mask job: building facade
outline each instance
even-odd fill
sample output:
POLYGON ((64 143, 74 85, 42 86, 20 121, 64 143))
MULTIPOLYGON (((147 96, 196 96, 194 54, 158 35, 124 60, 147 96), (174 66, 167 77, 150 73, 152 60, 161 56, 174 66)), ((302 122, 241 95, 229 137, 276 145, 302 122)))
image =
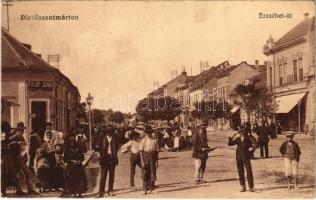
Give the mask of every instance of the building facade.
POLYGON ((8 33, 6 29, 2 28, 2 64, 1 69, 2 75, 1 94, 1 98, 19 104, 16 106, 6 107, 2 113, 2 120, 10 123, 12 127, 15 127, 17 122, 23 122, 27 128, 25 137, 27 138, 31 130, 38 132, 41 136, 44 132, 46 122, 52 122, 55 130, 65 132, 72 127, 76 126, 76 121, 77 107, 80 102, 80 94, 77 88, 72 83, 69 78, 43 60, 39 54, 32 52, 31 45, 24 44, 8 33))
POLYGON ((310 17, 306 13, 303 21, 298 24, 288 32, 275 42, 271 36, 267 41, 263 49, 263 53, 269 57, 269 64, 267 68, 267 86, 273 94, 277 104, 278 105, 275 118, 280 121, 284 129, 287 130, 299 132, 304 131, 313 133, 315 121, 314 107, 315 89, 315 73, 314 69, 315 65, 315 44, 314 29, 315 17, 310 17))

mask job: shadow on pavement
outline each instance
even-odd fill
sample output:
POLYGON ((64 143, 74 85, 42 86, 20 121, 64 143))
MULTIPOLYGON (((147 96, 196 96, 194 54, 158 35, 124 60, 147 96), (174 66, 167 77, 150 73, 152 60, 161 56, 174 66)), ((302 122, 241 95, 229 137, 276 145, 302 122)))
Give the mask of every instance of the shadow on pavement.
POLYGON ((227 155, 209 155, 208 157, 210 158, 217 157, 223 157, 227 155))
MULTIPOLYGON (((255 189, 255 191, 260 191, 258 192, 267 191, 280 189, 284 189, 287 190, 287 186, 285 185, 281 185, 283 186, 276 186, 263 188, 255 189)), ((305 186, 299 186, 300 189, 304 189, 313 188, 316 186, 314 185, 307 185, 305 186)), ((300 190, 297 190, 298 193, 300 190)))
POLYGON ((178 188, 166 190, 161 191, 157 191, 157 193, 163 193, 167 192, 180 191, 191 189, 197 188, 208 187, 211 185, 195 185, 193 186, 189 186, 178 188))
POLYGON ((169 159, 178 158, 177 156, 174 156, 170 157, 162 157, 158 159, 160 160, 165 160, 169 159))
POLYGON ((206 183, 211 183, 222 182, 235 181, 239 180, 236 178, 230 178, 228 179, 221 179, 213 181, 209 181, 206 183))

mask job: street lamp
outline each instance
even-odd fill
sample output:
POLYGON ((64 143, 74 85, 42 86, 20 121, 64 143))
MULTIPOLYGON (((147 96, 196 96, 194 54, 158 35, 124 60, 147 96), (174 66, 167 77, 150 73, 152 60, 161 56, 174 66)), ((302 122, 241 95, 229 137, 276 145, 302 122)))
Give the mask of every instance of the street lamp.
POLYGON ((92 124, 91 119, 91 110, 90 108, 92 104, 93 100, 93 98, 89 92, 87 98, 86 96, 86 101, 88 105, 88 109, 89 121, 89 148, 91 152, 92 150, 92 127, 91 122, 92 124))

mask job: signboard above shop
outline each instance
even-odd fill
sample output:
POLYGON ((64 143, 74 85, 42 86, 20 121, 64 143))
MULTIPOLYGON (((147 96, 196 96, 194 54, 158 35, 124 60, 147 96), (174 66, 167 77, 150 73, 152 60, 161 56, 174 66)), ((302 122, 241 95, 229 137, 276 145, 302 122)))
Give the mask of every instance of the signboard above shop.
POLYGON ((52 88, 53 86, 51 81, 28 81, 28 89, 31 90, 49 91, 52 91, 52 88))

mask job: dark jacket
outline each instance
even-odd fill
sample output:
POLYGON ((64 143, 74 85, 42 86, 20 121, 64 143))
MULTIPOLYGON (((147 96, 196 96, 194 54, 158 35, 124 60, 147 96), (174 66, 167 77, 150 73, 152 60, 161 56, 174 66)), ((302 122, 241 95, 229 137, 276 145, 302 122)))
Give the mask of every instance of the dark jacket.
POLYGON ((111 141, 110 144, 109 143, 106 136, 104 136, 101 141, 100 148, 99 146, 100 159, 99 164, 102 166, 106 164, 112 157, 113 161, 114 159, 115 165, 118 165, 118 159, 117 154, 119 147, 117 138, 114 136, 113 136, 111 141), (112 153, 111 158, 108 154, 107 156, 108 145, 112 145, 111 146, 111 151, 112 153))
MULTIPOLYGON (((292 143, 294 150, 294 157, 298 162, 300 159, 300 157, 301 153, 299 145, 294 141, 292 141, 293 145, 292 143)), ((286 152, 286 148, 288 143, 288 141, 286 141, 281 145, 279 150, 283 157, 284 155, 285 157, 286 152)))
POLYGON ((234 140, 230 137, 228 143, 229 146, 237 145, 236 154, 236 160, 240 161, 241 160, 246 161, 244 160, 249 160, 251 159, 251 155, 253 151, 249 151, 249 147, 250 149, 252 147, 253 149, 257 148, 257 145, 254 140, 253 142, 249 136, 246 136, 243 142, 240 137, 239 137, 234 140))
POLYGON ((37 133, 35 133, 30 136, 30 141, 29 154, 31 155, 35 155, 38 148, 40 148, 42 144, 42 141, 40 137, 37 133))
POLYGON ((193 153, 192 157, 198 159, 206 159, 208 158, 208 154, 207 151, 202 151, 202 148, 209 148, 207 142, 207 137, 205 133, 200 135, 198 131, 195 131, 195 133, 193 135, 192 141, 193 153))
POLYGON ((269 138, 268 134, 269 132, 269 128, 265 126, 260 126, 258 129, 257 133, 258 135, 258 143, 267 143, 269 142, 269 138))

